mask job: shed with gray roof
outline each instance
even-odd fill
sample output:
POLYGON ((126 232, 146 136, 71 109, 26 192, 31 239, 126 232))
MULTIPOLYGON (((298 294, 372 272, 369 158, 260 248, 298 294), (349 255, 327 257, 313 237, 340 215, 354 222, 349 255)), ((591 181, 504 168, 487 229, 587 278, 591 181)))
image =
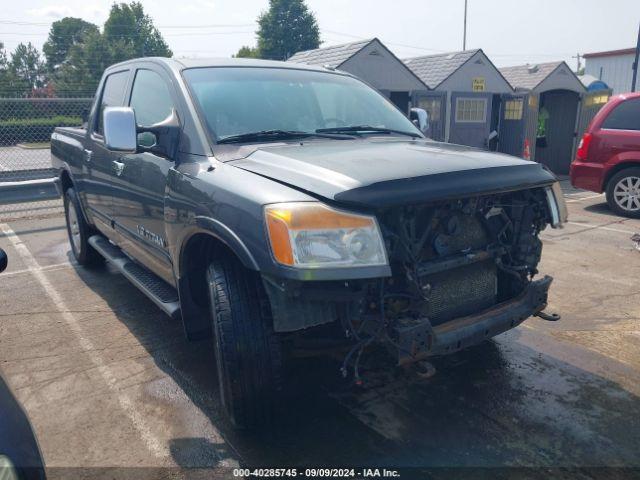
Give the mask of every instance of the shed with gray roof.
POLYGON ((585 88, 569 66, 563 61, 552 62, 537 64, 529 64, 517 66, 500 68, 500 71, 513 87, 519 91, 534 91, 538 93, 553 90, 566 90, 575 92, 581 94, 585 92, 585 88))
POLYGON ((533 159, 548 166, 554 173, 567 174, 575 151, 577 141, 589 120, 601 106, 584 101, 587 96, 587 89, 564 60, 537 64, 530 64, 501 68, 500 70, 516 91, 526 97, 525 111, 526 123, 526 140, 533 159))
POLYGON ((450 142, 483 148, 500 149, 499 136, 491 135, 492 130, 498 132, 500 111, 504 96, 513 94, 513 90, 510 85, 491 61, 481 49, 436 54, 404 59, 404 63, 432 90, 444 96, 443 103, 447 108, 442 116, 445 127, 445 139, 450 142))

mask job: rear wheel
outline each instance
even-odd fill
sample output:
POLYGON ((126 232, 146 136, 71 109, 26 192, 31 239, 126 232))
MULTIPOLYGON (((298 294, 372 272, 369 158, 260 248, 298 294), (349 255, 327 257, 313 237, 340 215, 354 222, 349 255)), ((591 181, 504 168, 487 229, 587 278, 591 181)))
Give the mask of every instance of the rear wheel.
POLYGON ((615 174, 608 182, 606 192, 607 201, 611 209, 617 214, 633 218, 640 218, 640 168, 627 168, 615 174))
POLYGON ((258 275, 247 270, 233 257, 215 259, 208 268, 207 277, 214 337, 214 344, 221 399, 227 415, 237 428, 252 428, 264 423, 272 416, 282 385, 282 365, 279 339, 274 332, 267 297, 258 275))
POLYGON ((92 266, 102 264, 104 260, 102 256, 88 243, 88 238, 94 233, 84 219, 76 192, 72 187, 65 191, 64 202, 65 215, 68 235, 74 257, 79 264, 85 266, 92 266))

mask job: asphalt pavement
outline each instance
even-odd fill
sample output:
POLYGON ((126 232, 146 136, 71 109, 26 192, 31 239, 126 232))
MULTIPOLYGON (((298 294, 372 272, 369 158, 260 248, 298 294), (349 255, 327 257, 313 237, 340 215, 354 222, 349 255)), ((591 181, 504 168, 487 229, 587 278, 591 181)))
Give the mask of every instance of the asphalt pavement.
POLYGON ((223 420, 217 394, 214 357, 210 339, 189 344, 184 338, 181 325, 164 316, 148 299, 111 268, 88 270, 73 263, 62 215, 0 221, 0 246, 9 253, 10 267, 0 278, 0 371, 30 418, 51 478, 90 473, 110 478, 133 467, 138 478, 182 477, 199 471, 231 476, 233 466, 363 466, 428 467, 433 478, 448 475, 441 467, 511 467, 531 478, 545 478, 563 468, 588 468, 579 472, 585 478, 599 478, 603 467, 626 467, 639 469, 606 471, 611 476, 640 473, 640 252, 629 237, 640 231, 640 221, 616 217, 607 208, 602 195, 566 189, 571 221, 563 230, 545 230, 543 258, 539 272, 555 276, 548 310, 563 315, 559 322, 530 319, 517 328, 479 346, 433 361, 437 374, 425 380, 411 371, 378 368, 375 358, 366 363, 366 385, 359 389, 339 379, 337 356, 310 357, 300 354, 289 360, 287 394, 278 423, 253 434, 238 434, 223 420))

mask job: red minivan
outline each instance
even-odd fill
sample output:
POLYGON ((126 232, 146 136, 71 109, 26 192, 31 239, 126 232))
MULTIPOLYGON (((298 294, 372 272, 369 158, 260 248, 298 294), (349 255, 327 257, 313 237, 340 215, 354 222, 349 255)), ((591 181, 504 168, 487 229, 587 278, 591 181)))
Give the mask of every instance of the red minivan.
POLYGON ((600 193, 604 191, 610 208, 618 214, 640 219, 640 93, 629 93, 612 97, 609 101, 594 117, 581 140, 570 170, 571 184, 575 187, 589 190, 600 193))

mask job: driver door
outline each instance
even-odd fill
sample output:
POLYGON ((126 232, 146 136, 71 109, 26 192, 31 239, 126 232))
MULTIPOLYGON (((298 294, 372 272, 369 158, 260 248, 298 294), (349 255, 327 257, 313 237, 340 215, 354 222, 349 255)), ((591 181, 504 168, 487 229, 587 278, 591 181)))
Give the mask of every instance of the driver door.
MULTIPOLYGON (((118 168, 114 180, 117 186, 112 204, 116 229, 120 235, 120 247, 142 261, 146 266, 168 282, 173 282, 173 277, 165 228, 164 212, 166 187, 169 171, 174 165, 173 159, 169 159, 150 152, 141 152, 130 154, 120 154, 118 160, 118 168)), ((172 89, 162 70, 150 66, 136 69, 128 105, 135 111, 136 123, 140 126, 151 126, 164 120, 170 115, 176 104, 172 89)), ((138 137, 138 145, 149 147, 155 143, 155 136, 150 133, 140 133, 138 137)))

